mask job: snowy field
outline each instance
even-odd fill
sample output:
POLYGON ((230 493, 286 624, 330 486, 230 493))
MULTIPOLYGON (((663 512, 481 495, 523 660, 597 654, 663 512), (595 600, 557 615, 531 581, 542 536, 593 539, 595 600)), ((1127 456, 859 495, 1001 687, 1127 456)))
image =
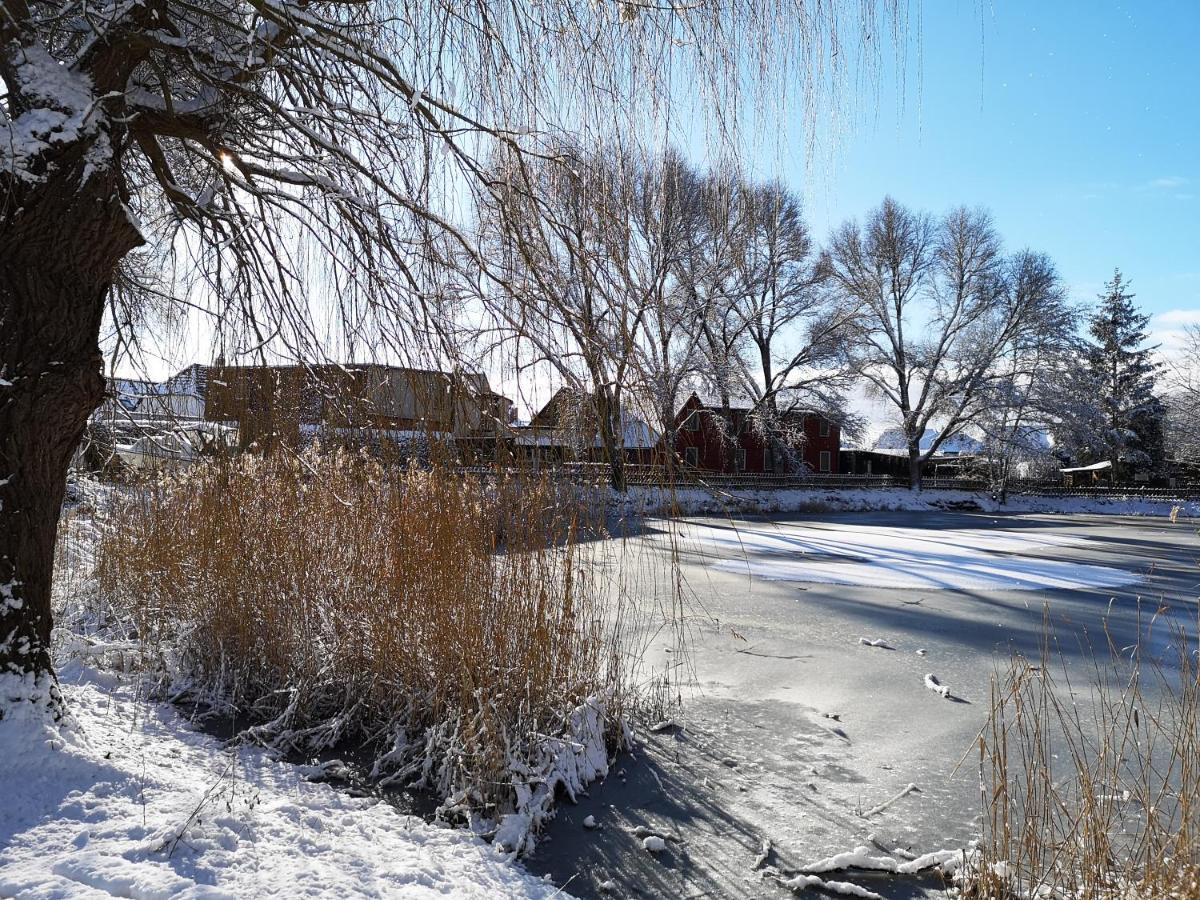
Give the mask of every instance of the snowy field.
POLYGON ((115 676, 72 664, 61 676, 75 726, 64 743, 28 722, 5 722, 0 734, 0 838, 0 898, 169 898, 346 897, 477 898, 561 896, 555 887, 500 859, 491 846, 463 831, 426 824, 377 801, 352 797, 329 786, 306 781, 304 768, 277 762, 255 749, 225 750, 215 740, 191 730, 171 707, 139 701, 115 676))

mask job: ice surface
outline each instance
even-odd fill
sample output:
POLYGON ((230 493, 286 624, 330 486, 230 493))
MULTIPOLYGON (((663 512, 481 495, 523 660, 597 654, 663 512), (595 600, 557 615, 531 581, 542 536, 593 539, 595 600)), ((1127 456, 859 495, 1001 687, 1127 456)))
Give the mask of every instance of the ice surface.
POLYGON ((790 523, 785 531, 770 524, 742 522, 736 528, 689 523, 680 526, 681 548, 701 554, 714 569, 751 575, 761 579, 931 590, 1025 590, 1109 588, 1135 583, 1140 576, 1125 570, 1040 557, 1036 554, 1082 548, 1086 542, 1058 534, 1030 531, 1015 532, 981 529, 938 530, 839 523, 790 523))

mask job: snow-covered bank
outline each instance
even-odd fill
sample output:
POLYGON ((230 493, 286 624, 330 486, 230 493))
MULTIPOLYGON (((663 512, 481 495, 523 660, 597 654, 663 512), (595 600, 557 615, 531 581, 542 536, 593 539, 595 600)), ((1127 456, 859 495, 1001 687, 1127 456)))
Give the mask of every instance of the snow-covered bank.
POLYGON ((759 514, 793 512, 972 510, 993 513, 1101 514, 1168 517, 1177 506, 1181 516, 1200 516, 1200 501, 1182 502, 1134 498, 1013 495, 1002 505, 988 493, 953 490, 927 490, 915 493, 906 489, 831 489, 711 490, 695 487, 681 487, 672 492, 663 488, 632 485, 624 497, 611 499, 615 511, 627 515, 661 515, 677 512, 681 515, 727 514, 759 514))
MULTIPOLYGON (((31 716, 21 720, 15 712, 0 729, 0 897, 47 898, 119 896, 140 898, 297 897, 562 897, 553 886, 502 860, 493 847, 464 831, 430 825, 376 801, 352 797, 329 786, 306 781, 300 768, 273 760, 260 750, 244 747, 233 751, 190 729, 172 707, 144 702, 114 676, 70 663, 60 676, 74 727, 59 735, 31 716)), ((6 682, 1 687, 11 694, 20 686, 6 682)))

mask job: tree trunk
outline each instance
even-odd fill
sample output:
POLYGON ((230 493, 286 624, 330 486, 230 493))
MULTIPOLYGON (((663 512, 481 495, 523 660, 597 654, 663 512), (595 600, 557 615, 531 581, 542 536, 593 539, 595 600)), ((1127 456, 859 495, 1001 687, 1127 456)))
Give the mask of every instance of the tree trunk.
POLYGON ((677 464, 676 457, 677 447, 675 421, 675 412, 664 407, 659 413, 663 447, 665 451, 664 459, 665 477, 668 484, 674 484, 676 475, 677 464))
MULTIPOLYGON (((47 705, 57 718, 60 708, 51 656, 51 587, 57 529, 69 463, 90 415, 103 397, 102 359, 99 346, 101 320, 113 273, 121 258, 143 240, 130 223, 111 182, 98 175, 85 185, 79 163, 65 172, 61 168, 35 187, 14 191, 18 198, 0 213, 0 405, 0 674, 14 674, 27 680, 21 696, 47 705)), ((0 719, 10 697, 0 696, 0 719)))
POLYGON ((910 490, 918 492, 922 489, 921 463, 919 443, 910 441, 908 449, 909 453, 910 485, 910 490))
POLYGON ((620 426, 619 403, 613 401, 605 389, 597 389, 595 396, 598 429, 603 447, 610 469, 610 486, 619 493, 625 493, 627 488, 625 475, 623 450, 616 438, 617 430, 620 426), (618 420, 614 426, 614 417, 618 420))

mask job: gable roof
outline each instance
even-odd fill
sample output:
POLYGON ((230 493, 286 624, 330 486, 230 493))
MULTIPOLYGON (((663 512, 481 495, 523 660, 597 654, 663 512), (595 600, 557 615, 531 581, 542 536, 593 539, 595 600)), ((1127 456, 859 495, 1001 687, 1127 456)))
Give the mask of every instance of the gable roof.
MULTIPOLYGON (((962 433, 949 437, 938 449, 936 455, 972 455, 981 452, 983 448, 982 443, 969 435, 962 433)), ((881 432, 872 450, 883 453, 907 453, 907 441, 902 428, 894 427, 881 432)), ((940 434, 938 430, 928 427, 921 437, 919 443, 920 453, 928 452, 940 434)))

